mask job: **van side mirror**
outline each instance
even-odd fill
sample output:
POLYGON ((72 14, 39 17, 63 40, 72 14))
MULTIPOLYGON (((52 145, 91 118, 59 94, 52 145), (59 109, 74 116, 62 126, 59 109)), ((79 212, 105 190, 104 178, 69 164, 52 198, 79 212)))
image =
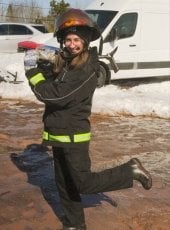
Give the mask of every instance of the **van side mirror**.
POLYGON ((112 28, 112 29, 105 39, 104 41, 102 35, 99 43, 99 55, 102 55, 103 47, 103 43, 110 42, 110 43, 114 43, 114 42, 117 38, 117 30, 114 28, 112 28))
POLYGON ((99 55, 102 55, 103 47, 103 38, 102 35, 99 43, 99 55))
POLYGON ((112 28, 111 32, 110 30, 110 35, 111 41, 115 41, 117 37, 117 30, 114 28, 112 28))
POLYGON ((114 42, 116 40, 117 36, 117 30, 114 28, 112 28, 112 29, 107 36, 104 41, 104 43, 109 42, 114 42))

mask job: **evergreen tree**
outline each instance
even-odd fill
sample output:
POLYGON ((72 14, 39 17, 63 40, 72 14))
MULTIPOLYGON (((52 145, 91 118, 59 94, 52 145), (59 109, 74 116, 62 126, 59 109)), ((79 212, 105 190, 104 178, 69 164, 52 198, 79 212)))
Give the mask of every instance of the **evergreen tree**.
POLYGON ((13 5, 11 4, 9 4, 7 10, 6 17, 8 22, 9 20, 9 22, 12 21, 10 22, 14 21, 13 9, 13 5))
POLYGON ((61 2, 56 2, 56 0, 51 0, 50 4, 50 8, 49 15, 47 17, 47 21, 49 21, 49 31, 54 31, 54 28, 55 20, 57 16, 58 15, 63 12, 67 10, 70 6, 70 4, 69 3, 65 3, 65 1, 63 0, 59 1, 61 2))

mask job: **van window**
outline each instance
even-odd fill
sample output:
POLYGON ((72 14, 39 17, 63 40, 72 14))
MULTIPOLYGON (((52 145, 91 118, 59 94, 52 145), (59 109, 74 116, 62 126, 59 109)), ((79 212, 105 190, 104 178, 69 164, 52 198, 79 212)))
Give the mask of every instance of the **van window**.
POLYGON ((130 37, 134 35, 137 23, 137 13, 125 13, 127 14, 123 14, 118 20, 115 24, 114 27, 116 29, 118 38, 119 39, 130 37))
POLYGON ((92 19, 92 20, 96 22, 99 27, 99 28, 102 33, 107 26, 113 19, 117 13, 117 11, 110 11, 94 10, 86 10, 86 12, 92 19))
MULTIPOLYGON (((120 16, 120 17, 115 24, 112 30, 114 30, 116 29, 117 34, 117 38, 120 39, 127 38, 133 36, 135 32, 137 23, 137 17, 138 17, 137 13, 127 13, 120 16)), ((110 34, 112 34, 111 32, 106 38, 104 42, 108 42, 112 41, 110 34)))
POLYGON ((33 34, 33 33, 30 29, 23 25, 16 25, 10 24, 9 27, 9 34, 12 35, 22 35, 33 34))

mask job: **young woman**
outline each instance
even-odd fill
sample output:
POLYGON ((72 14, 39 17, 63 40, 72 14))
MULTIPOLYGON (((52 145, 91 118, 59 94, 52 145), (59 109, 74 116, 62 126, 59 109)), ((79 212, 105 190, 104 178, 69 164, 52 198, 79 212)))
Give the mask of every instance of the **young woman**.
POLYGON ((89 118, 91 111, 92 97, 97 84, 97 79, 99 67, 98 57, 96 48, 89 48, 89 43, 94 40, 100 37, 100 33, 97 27, 91 19, 82 11, 78 9, 70 9, 57 18, 55 37, 56 36, 61 45, 62 52, 56 55, 54 63, 53 76, 50 80, 42 70, 38 68, 34 68, 25 72, 30 85, 37 98, 45 104, 45 110, 43 118, 44 125, 43 144, 52 146, 54 160, 55 176, 61 202, 65 216, 63 223, 63 230, 86 230, 84 213, 80 194, 90 194, 129 188, 133 186, 133 180, 137 180, 142 184, 145 189, 150 189, 152 185, 152 180, 150 175, 143 167, 138 159, 134 158, 122 165, 99 172, 92 172, 90 169, 91 165, 89 155, 89 144, 91 135, 89 118))

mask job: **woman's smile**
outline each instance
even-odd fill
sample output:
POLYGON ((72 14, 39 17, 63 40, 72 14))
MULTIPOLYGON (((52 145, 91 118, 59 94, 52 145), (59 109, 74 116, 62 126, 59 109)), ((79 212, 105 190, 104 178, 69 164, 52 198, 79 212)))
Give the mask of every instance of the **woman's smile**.
POLYGON ((66 36, 64 44, 65 44, 65 48, 66 46, 68 50, 73 54, 77 54, 81 52, 82 52, 84 46, 84 42, 78 35, 74 34, 70 34, 72 33, 69 34, 66 36))

